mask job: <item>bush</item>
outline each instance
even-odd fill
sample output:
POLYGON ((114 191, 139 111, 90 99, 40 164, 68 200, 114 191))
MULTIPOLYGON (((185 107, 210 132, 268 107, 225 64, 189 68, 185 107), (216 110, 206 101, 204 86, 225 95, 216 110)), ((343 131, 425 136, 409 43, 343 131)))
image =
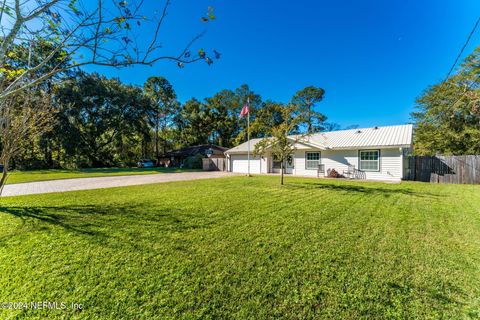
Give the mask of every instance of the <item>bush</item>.
POLYGON ((187 169, 202 169, 203 165, 203 156, 199 154, 196 155, 187 157, 184 161, 184 165, 183 167, 187 169))

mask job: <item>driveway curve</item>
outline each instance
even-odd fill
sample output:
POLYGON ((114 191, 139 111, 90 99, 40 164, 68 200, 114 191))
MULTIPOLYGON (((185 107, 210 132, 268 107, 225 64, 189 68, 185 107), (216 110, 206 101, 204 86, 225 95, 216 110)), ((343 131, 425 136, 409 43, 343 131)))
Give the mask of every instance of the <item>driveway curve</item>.
POLYGON ((128 186, 162 183, 176 181, 182 181, 203 179, 218 178, 233 176, 238 174, 217 171, 209 172, 202 172, 165 173, 160 174, 105 177, 82 178, 44 181, 6 185, 2 193, 2 197, 7 196, 13 196, 37 194, 72 191, 97 189, 128 186))

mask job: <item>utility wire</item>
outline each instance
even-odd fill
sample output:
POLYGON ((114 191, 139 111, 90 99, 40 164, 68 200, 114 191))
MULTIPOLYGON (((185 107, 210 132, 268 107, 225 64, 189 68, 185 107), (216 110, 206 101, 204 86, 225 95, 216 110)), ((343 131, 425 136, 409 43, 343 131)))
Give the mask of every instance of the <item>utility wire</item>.
POLYGON ((448 79, 455 68, 456 65, 461 57, 469 42, 476 30, 476 29, 480 23, 480 17, 479 17, 476 22, 468 37, 460 51, 455 60, 449 71, 446 76, 443 82, 444 82, 448 79))
MULTIPOLYGON (((453 64, 447 74, 445 78, 442 82, 440 86, 439 91, 441 91, 443 87, 449 78, 451 74, 455 68, 462 55, 464 51, 468 45, 477 28, 480 23, 480 17, 479 17, 474 25, 465 42, 457 56, 453 64)), ((443 112, 443 114, 447 113, 453 107, 471 90, 473 85, 476 81, 480 80, 480 75, 478 75, 467 87, 464 93, 451 105, 443 112)), ((433 120, 438 120, 440 116, 440 114, 436 115, 433 120)))

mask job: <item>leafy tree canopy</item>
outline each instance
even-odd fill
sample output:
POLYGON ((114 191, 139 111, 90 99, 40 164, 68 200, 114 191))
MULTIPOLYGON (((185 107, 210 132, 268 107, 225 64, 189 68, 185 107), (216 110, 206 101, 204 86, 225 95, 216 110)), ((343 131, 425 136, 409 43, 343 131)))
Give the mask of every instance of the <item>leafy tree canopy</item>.
POLYGON ((118 79, 108 79, 97 74, 82 74, 77 77, 64 82, 57 88, 56 93, 57 100, 60 107, 59 135, 68 154, 72 156, 80 154, 90 166, 100 166, 111 165, 115 163, 114 156, 125 141, 135 139, 135 132, 147 129, 146 117, 152 107, 150 101, 142 92, 140 88, 121 84, 118 79))
POLYGON ((281 163, 281 184, 284 185, 284 164, 288 157, 294 153, 296 143, 303 139, 305 135, 299 135, 291 136, 296 130, 302 120, 295 115, 298 111, 298 107, 292 104, 287 106, 281 104, 277 104, 274 108, 279 113, 281 120, 277 125, 270 127, 265 137, 254 146, 254 155, 262 155, 268 152, 281 163))
POLYGON ((308 86, 301 90, 296 93, 292 99, 293 104, 297 105, 297 110, 295 111, 297 115, 301 120, 301 124, 306 126, 308 135, 309 134, 316 132, 322 131, 323 129, 322 125, 326 119, 326 116, 319 112, 315 110, 316 105, 323 100, 325 90, 319 87, 312 86, 308 86))
POLYGON ((467 57, 458 72, 445 81, 430 87, 416 101, 416 110, 412 115, 415 125, 414 147, 417 154, 432 155, 439 153, 449 155, 480 154, 480 48, 477 48, 472 54, 467 57))

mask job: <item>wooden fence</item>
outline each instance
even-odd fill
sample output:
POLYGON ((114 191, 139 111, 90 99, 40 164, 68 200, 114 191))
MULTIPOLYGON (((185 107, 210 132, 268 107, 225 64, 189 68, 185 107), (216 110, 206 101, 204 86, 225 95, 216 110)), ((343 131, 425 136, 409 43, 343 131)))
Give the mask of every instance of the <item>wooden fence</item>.
POLYGON ((480 184, 480 155, 466 155, 464 156, 410 156, 404 158, 404 179, 409 180, 439 183, 464 184, 480 184))
POLYGON ((226 159, 224 158, 204 158, 203 161, 203 170, 208 171, 226 171, 226 159))

